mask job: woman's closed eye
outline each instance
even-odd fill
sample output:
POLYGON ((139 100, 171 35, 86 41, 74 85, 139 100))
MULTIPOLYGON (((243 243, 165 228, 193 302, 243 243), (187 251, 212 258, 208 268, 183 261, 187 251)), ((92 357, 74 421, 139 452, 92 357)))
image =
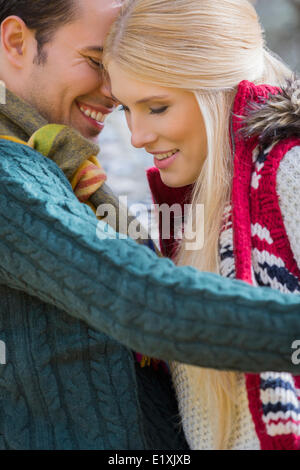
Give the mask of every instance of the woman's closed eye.
MULTIPOLYGON (((150 108, 150 114, 161 114, 167 110, 168 108, 168 106, 161 106, 163 107, 155 108, 150 108)), ((122 104, 119 108, 120 111, 129 112, 130 112, 130 109, 127 107, 123 105, 122 104)))
POLYGON ((101 60, 98 60, 94 58, 90 57, 88 57, 88 60, 90 64, 94 67, 100 69, 98 70, 102 70, 103 69, 103 65, 101 60))
POLYGON ((150 108, 151 110, 151 114, 161 114, 167 110, 168 108, 168 106, 161 106, 163 107, 155 108, 150 108))

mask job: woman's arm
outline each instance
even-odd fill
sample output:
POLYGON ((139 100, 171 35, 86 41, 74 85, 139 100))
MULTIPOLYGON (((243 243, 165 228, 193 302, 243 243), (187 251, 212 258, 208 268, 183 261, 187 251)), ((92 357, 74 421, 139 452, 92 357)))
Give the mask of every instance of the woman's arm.
POLYGON ((154 357, 190 363, 207 367, 255 372, 266 370, 298 372, 299 367, 291 361, 293 341, 300 339, 300 297, 292 295, 284 295, 267 288, 256 289, 244 283, 197 271, 188 267, 176 267, 170 260, 157 258, 154 253, 130 240, 117 240, 114 232, 105 235, 103 222, 98 222, 91 210, 78 202, 63 174, 55 164, 25 146, 0 141, 0 282, 26 292, 60 308, 94 328, 108 334, 132 349, 154 357), (100 240, 97 231, 103 235, 100 240))

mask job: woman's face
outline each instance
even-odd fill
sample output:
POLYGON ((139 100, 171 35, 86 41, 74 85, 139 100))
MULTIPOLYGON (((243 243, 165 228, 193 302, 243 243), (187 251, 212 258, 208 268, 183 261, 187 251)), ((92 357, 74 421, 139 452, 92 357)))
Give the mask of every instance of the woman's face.
POLYGON ((116 62, 110 61, 108 66, 113 96, 123 105, 128 125, 132 135, 131 144, 137 148, 144 148, 149 154, 154 156, 154 164, 159 170, 163 182, 170 187, 179 187, 194 183, 199 175, 207 153, 207 141, 203 118, 194 94, 180 89, 170 88, 153 85, 136 80, 122 69, 116 62))

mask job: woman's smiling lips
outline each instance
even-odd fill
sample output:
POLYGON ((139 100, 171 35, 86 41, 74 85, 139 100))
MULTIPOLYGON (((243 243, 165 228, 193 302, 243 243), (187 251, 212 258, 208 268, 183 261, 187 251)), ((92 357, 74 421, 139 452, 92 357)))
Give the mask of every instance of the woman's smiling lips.
POLYGON ((177 157, 179 153, 179 149, 173 149, 173 150, 165 152, 148 152, 151 153, 154 157, 154 163, 157 168, 161 170, 169 167, 177 157))

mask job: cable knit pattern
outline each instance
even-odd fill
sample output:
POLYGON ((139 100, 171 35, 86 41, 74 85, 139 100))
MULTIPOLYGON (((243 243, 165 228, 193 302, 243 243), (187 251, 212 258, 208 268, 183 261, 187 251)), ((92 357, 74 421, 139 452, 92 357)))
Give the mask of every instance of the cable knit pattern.
MULTIPOLYGON (((179 424, 178 409, 168 376, 161 370, 138 367, 128 347, 154 357, 193 363, 197 365, 238 370, 260 371, 271 364, 273 369, 294 371, 298 367, 290 361, 290 346, 295 334, 300 333, 299 302, 287 296, 256 290, 240 282, 225 280, 187 268, 176 268, 169 260, 158 260, 154 253, 130 240, 116 240, 113 231, 107 232, 103 223, 99 223, 90 209, 78 202, 66 178, 71 177, 84 155, 91 146, 78 135, 75 140, 66 139, 67 150, 59 144, 51 157, 52 161, 25 146, 0 141, 0 339, 6 343, 7 364, 0 367, 0 449, 152 449, 185 450, 187 446, 179 424)), ((1 134, 27 139, 42 126, 48 124, 30 106, 8 93, 6 106, 1 106, 1 134)), ((93 203, 100 204, 104 198, 99 196, 93 203)))
POLYGON ((0 285, 0 338, 5 341, 7 349, 7 365, 0 367, 0 447, 6 449, 186 449, 176 421, 178 412, 165 379, 153 371, 135 373, 134 361, 130 351, 115 340, 151 356, 191 363, 202 366, 257 371, 270 365, 281 370, 297 370, 290 360, 290 346, 297 332, 300 338, 299 299, 287 295, 282 296, 266 289, 257 290, 255 308, 252 303, 253 289, 243 282, 222 279, 212 274, 203 274, 191 268, 175 268, 170 260, 159 260, 154 253, 130 240, 117 240, 106 232, 105 239, 99 240, 96 233, 105 229, 104 223, 97 221, 91 209, 79 203, 62 171, 52 162, 27 147, 9 142, 0 142, 0 285), (144 397, 153 395, 153 399, 145 402, 144 397), (150 382, 155 385, 151 390, 147 386, 150 382))
POLYGON ((294 256, 300 270, 300 266, 300 196, 300 146, 292 148, 283 158, 280 164, 277 176, 277 190, 279 197, 279 203, 283 216, 284 223, 294 256))
MULTIPOLYGON (((1 403, 0 438, 0 448, 7 449, 186 449, 186 444, 175 420, 178 413, 176 402, 169 382, 166 377, 150 371, 150 376, 141 387, 136 387, 143 378, 143 372, 136 374, 133 354, 119 343, 63 311, 26 294, 2 285, 0 289, 0 337, 6 343, 8 360, 7 366, 0 366, 0 397, 1 403), (144 393, 148 393, 148 402, 144 403, 144 393)), ((61 287, 61 299, 69 291, 76 287, 78 297, 83 296, 87 306, 90 289, 83 276, 68 277, 61 263, 47 259, 53 253, 63 253, 71 259, 77 258, 84 265, 84 259, 80 255, 80 242, 72 257, 70 246, 63 236, 58 248, 52 229, 61 235, 61 225, 55 214, 53 201, 56 197, 65 214, 73 215, 74 228, 77 222, 77 217, 90 218, 91 211, 81 204, 76 203, 69 184, 55 164, 39 155, 26 151, 24 147, 14 147, 6 154, 8 166, 5 165, 5 151, 1 155, 0 165, 6 169, 2 174, 12 172, 12 178, 7 179, 7 187, 27 201, 21 213, 17 207, 15 196, 1 198, 1 228, 2 280, 13 287, 23 287, 39 297, 37 286, 41 286, 51 299, 61 287), (7 261, 6 242, 8 251, 14 259, 21 251, 24 264, 23 272, 17 265, 12 276, 2 269, 7 261), (45 213, 33 220, 28 214, 35 202, 44 198, 45 213), (43 260, 34 253, 41 249, 35 238, 42 234, 42 240, 50 241, 43 260), (20 174, 20 192, 13 182, 20 174), (37 268, 43 264, 41 280, 37 275, 37 268), (16 231, 16 221, 20 215, 24 223, 19 219, 20 231, 16 231), (54 273, 56 280, 51 282, 47 274, 54 273), (14 224, 7 221, 7 214, 14 220, 14 224), (70 210, 69 202, 75 205, 75 210, 70 210), (43 187, 38 197, 37 192, 40 188, 41 180, 43 187), (14 242, 17 249, 12 248, 14 242)), ((76 310, 78 300, 72 300, 67 310, 76 310)), ((72 237, 79 239, 77 226, 72 237)), ((98 298, 94 292, 94 304, 98 298)))
POLYGON ((69 184, 55 164, 27 148, 11 143, 0 143, 0 180, 2 188, 0 199, 1 208, 0 245, 2 256, 0 260, 0 273, 2 282, 13 288, 22 290, 62 309, 74 318, 82 320, 91 327, 108 334, 136 350, 143 350, 147 355, 173 359, 209 367, 256 371, 270 364, 278 370, 298 370, 290 361, 290 345, 297 332, 300 301, 292 296, 283 296, 268 289, 255 290, 243 282, 224 279, 213 274, 203 273, 189 267, 176 268, 170 260, 157 258, 148 248, 138 246, 131 240, 116 240, 112 234, 105 233, 105 240, 99 240, 96 234, 97 228, 101 231, 105 228, 103 222, 98 222, 89 208, 80 204, 72 192, 69 184), (277 341, 273 331, 276 323, 281 341, 277 341), (254 307, 251 301, 255 293, 257 302, 254 307), (227 349, 231 353, 223 355, 227 349))

